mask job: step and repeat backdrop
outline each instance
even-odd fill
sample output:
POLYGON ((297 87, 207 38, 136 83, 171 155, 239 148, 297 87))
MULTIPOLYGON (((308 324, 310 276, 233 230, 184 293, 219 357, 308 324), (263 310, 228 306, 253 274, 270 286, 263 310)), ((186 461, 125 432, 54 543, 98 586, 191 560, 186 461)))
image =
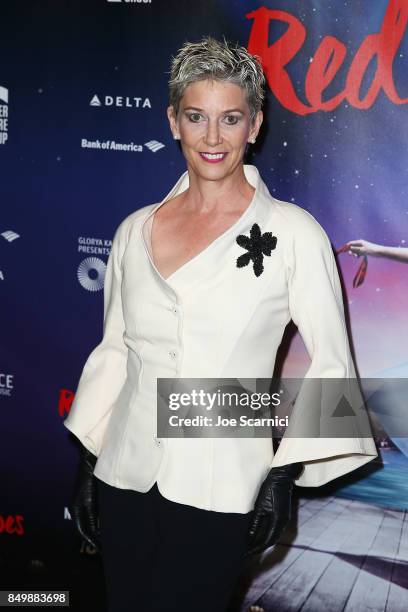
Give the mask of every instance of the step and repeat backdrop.
MULTIPOLYGON (((69 510, 78 457, 76 442, 62 424, 69 411, 86 357, 101 340, 104 274, 114 231, 125 216, 142 206, 160 201, 185 169, 184 159, 170 132, 166 115, 168 75, 171 57, 186 40, 197 41, 206 34, 239 42, 261 57, 267 80, 267 97, 262 134, 247 161, 257 165, 273 196, 302 206, 316 217, 331 238, 342 279, 350 337, 360 377, 406 378, 408 374, 408 80, 407 1, 403 0, 237 0, 209 0, 193 3, 186 0, 33 0, 20 3, 2 3, 0 10, 0 276, 1 326, 0 359, 1 479, 0 506, 0 558, 42 559, 50 551, 86 550, 74 532, 69 510), (351 242, 362 247, 358 259, 346 251, 351 242)), ((385 410, 370 406, 380 455, 367 469, 330 484, 334 494, 401 511, 408 509, 408 444, 389 423, 408 414, 403 398, 397 396, 385 410)), ((302 376, 310 362, 300 335, 293 335, 281 371, 286 376, 302 376)))

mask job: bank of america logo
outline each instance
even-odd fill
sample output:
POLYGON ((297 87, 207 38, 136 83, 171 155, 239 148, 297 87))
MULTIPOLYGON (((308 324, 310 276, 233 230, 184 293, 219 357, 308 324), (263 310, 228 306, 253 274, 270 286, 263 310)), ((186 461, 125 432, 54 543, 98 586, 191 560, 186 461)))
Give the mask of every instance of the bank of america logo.
POLYGON ((146 147, 154 153, 161 149, 165 147, 166 146, 162 143, 156 140, 152 140, 145 143, 144 143, 146 147))
POLYGON ((15 240, 21 236, 15 232, 11 230, 10 230, 3 232, 1 235, 9 242, 11 242, 15 240))

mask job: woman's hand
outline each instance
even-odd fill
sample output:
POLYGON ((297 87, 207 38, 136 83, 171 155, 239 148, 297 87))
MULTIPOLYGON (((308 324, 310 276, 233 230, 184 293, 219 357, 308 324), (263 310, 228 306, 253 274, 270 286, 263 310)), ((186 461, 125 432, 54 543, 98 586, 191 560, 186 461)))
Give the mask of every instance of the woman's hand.
POLYGON ((272 468, 261 487, 256 500, 249 532, 249 547, 247 551, 246 556, 257 554, 276 543, 290 520, 291 514, 291 500, 294 480, 299 476, 303 468, 303 463, 293 463, 286 465, 272 468))
POLYGON ((352 240, 347 242, 348 251, 358 257, 362 255, 375 256, 381 256, 381 245, 367 241, 367 240, 360 239, 358 240, 352 240))
POLYGON ((77 479, 74 494, 74 498, 70 508, 70 512, 76 528, 80 535, 100 553, 100 533, 99 529, 95 478, 93 474, 97 457, 81 445, 77 479))
POLYGON ((380 245, 382 244, 373 243, 362 239, 354 240, 349 241, 339 249, 336 251, 338 253, 347 251, 357 257, 364 256, 384 257, 393 260, 399 261, 404 263, 408 263, 408 249, 407 247, 380 245))

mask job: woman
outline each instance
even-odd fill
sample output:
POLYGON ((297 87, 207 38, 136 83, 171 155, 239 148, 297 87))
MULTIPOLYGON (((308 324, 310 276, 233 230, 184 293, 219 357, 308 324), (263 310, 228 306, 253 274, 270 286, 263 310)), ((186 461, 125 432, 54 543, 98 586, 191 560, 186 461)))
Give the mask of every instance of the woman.
POLYGON ((317 220, 298 206, 273 199, 255 167, 243 163, 248 143, 254 143, 261 126, 264 78, 259 61, 243 48, 208 37, 197 43, 185 43, 172 62, 168 116, 172 136, 180 142, 188 168, 161 203, 145 206, 128 216, 116 230, 105 278, 104 337, 87 360, 66 425, 85 446, 73 514, 79 529, 88 540, 98 545, 95 482, 98 494, 102 552, 110 612, 137 610, 186 610, 223 612, 226 608, 245 554, 257 553, 274 544, 289 519, 292 484, 318 486, 371 460, 377 454, 372 439, 283 439, 275 456, 271 438, 165 438, 157 435, 156 386, 157 378, 270 378, 285 326, 293 317, 311 355, 310 377, 347 377, 353 374, 339 281, 329 240, 317 220))

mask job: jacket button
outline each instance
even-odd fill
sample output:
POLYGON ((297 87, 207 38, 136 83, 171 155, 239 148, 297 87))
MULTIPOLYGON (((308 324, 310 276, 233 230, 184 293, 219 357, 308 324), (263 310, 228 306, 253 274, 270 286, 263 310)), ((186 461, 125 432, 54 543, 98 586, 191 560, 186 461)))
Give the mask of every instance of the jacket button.
POLYGON ((176 359, 177 355, 176 351, 172 350, 168 352, 170 353, 169 354, 172 359, 176 359))
POLYGON ((159 439, 155 437, 154 440, 154 441, 156 445, 156 446, 160 447, 161 445, 161 440, 159 440, 159 439))

